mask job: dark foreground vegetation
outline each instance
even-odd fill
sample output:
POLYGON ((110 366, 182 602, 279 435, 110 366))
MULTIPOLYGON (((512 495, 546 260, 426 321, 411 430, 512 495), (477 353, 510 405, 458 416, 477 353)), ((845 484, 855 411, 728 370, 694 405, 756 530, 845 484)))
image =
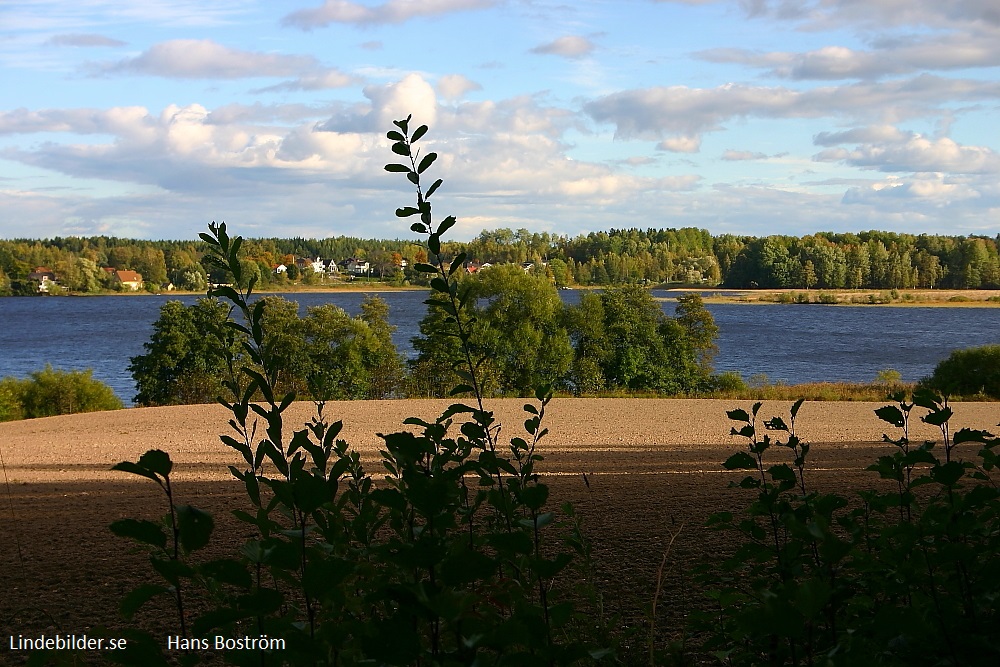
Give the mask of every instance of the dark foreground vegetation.
MULTIPOLYGON (((552 391, 543 385, 525 405, 523 432, 502 431, 485 404, 484 353, 474 345, 473 283, 458 281, 442 261, 416 267, 433 278, 431 303, 454 342, 442 358, 456 361, 454 394, 466 395, 434 420, 407 419, 408 430, 383 435, 382 473, 377 477, 367 470, 318 399, 316 417, 299 429, 282 418, 296 394, 277 391, 281 368, 266 333, 266 301, 252 301, 253 286, 213 290, 233 305, 240 319, 226 319, 213 346, 226 361, 231 429, 221 441, 241 454, 246 466, 230 468, 246 490, 246 507, 234 509, 252 535, 232 557, 205 562, 196 555, 212 538, 214 521, 207 513, 181 503, 169 455, 157 449, 115 467, 160 485, 170 509, 161 522, 128 518, 112 524, 113 532, 147 547, 159 582, 141 585, 121 603, 127 617, 152 597, 166 596, 175 603, 181 664, 217 659, 244 665, 555 665, 588 664, 869 665, 995 665, 1000 658, 999 580, 994 576, 1000 545, 1000 494, 994 480, 998 440, 985 431, 948 429, 952 410, 942 398, 924 391, 876 412, 899 431, 889 440, 896 448, 869 468, 885 482, 874 491, 819 493, 809 486, 809 446, 794 434, 800 400, 787 417, 762 418, 759 404, 728 413, 747 446, 724 462, 728 470, 746 470, 747 511, 715 515, 712 526, 732 533, 737 546, 733 559, 706 564, 702 575, 711 603, 671 646, 658 643, 654 627, 660 588, 651 593, 649 644, 636 652, 635 633, 614 627, 600 611, 601 591, 593 577, 593 553, 574 507, 550 508, 537 443, 546 436, 545 413, 552 391), (909 425, 919 407, 923 421, 941 428, 938 445, 910 442, 909 425), (204 651, 198 640, 212 635, 255 640, 251 650, 204 651), (235 335, 245 336, 242 349, 254 366, 236 363, 235 335), (208 611, 190 613, 193 597, 208 611)), ((414 148, 427 127, 411 129, 407 118, 388 134, 402 162, 385 168, 405 175, 416 188, 416 205, 397 210, 426 239, 430 255, 438 256, 442 237, 455 219, 433 220, 430 199, 442 183, 422 178, 437 156, 414 148)), ((238 276, 241 240, 214 223, 205 239, 217 264, 238 276)), ((137 632, 115 659, 126 664, 165 665, 161 642, 137 632)))

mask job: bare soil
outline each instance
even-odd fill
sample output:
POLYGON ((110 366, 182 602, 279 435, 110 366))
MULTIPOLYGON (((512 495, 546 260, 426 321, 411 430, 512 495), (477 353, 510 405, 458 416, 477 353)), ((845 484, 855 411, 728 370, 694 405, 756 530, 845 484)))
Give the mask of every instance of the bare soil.
MULTIPOLYGON (((107 525, 124 517, 158 519, 167 510, 164 497, 154 483, 108 469, 155 447, 169 452, 175 461, 174 488, 179 501, 211 511, 218 522, 211 555, 227 555, 250 534, 228 511, 248 505, 227 467, 242 464, 238 453, 220 443, 217 435, 227 432, 228 413, 220 406, 188 406, 169 408, 147 408, 49 418, 0 424, 0 447, 7 480, 0 493, 0 664, 18 664, 26 656, 10 649, 8 637, 105 632, 111 637, 128 626, 117 612, 122 597, 137 584, 154 579, 146 554, 111 534, 107 525)), ((675 636, 688 610, 703 603, 690 574, 695 564, 731 551, 726 535, 703 528, 704 521, 715 510, 739 511, 749 499, 747 492, 727 487, 741 475, 724 471, 720 463, 745 443, 731 432, 725 410, 750 407, 747 401, 644 399, 555 399, 546 417, 550 432, 538 450, 546 457, 541 470, 552 491, 552 503, 573 502, 593 543, 606 614, 623 630, 645 628, 661 562, 673 534, 678 533, 667 562, 656 625, 668 636, 675 636)), ((892 448, 881 441, 886 429, 873 412, 881 403, 805 403, 799 414, 798 434, 813 445, 810 477, 818 489, 867 489, 878 482, 864 467, 892 448)), ((326 414, 345 423, 343 436, 370 461, 377 461, 378 433, 399 430, 405 416, 436 417, 450 401, 413 400, 331 403, 326 414)), ((1000 403, 957 403, 952 426, 994 429, 1000 419, 1000 403)), ((178 632, 174 613, 169 606, 152 604, 142 610, 134 622, 164 636, 178 632)), ((523 399, 491 401, 508 437, 520 434, 523 399)), ((311 403, 291 406, 286 424, 300 424, 314 414, 311 403)), ((769 402, 760 416, 787 415, 788 402, 769 402)), ((911 437, 933 439, 937 430, 917 422, 911 437)), ((630 642, 642 643, 642 633, 630 642)))

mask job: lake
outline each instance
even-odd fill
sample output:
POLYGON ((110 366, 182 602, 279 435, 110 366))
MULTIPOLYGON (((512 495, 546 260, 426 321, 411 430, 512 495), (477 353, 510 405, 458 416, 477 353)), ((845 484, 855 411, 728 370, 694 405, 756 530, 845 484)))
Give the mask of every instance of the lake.
MULTIPOLYGON (((937 363, 955 349, 1000 342, 1000 308, 976 308, 837 306, 813 304, 712 304, 707 306, 720 328, 719 353, 715 361, 716 371, 738 370, 745 378, 764 373, 771 382, 872 381, 879 369, 897 369, 908 382, 929 375, 937 363)), ((142 354, 162 304, 171 299, 191 304, 199 297, 139 295, 80 297, 0 297, 0 376, 23 377, 49 363, 64 370, 94 369, 94 377, 110 385, 127 404, 136 392, 128 367, 130 357, 142 354)), ((425 313, 425 291, 379 293, 390 306, 390 322, 397 327, 394 340, 402 355, 413 356, 410 339, 417 334, 419 321, 425 313)), ((365 293, 310 293, 285 295, 303 308, 331 302, 357 315, 365 293)), ((668 314, 674 314, 670 291, 653 290, 668 314)), ((567 289, 559 292, 566 303, 577 303, 582 292, 567 289)))

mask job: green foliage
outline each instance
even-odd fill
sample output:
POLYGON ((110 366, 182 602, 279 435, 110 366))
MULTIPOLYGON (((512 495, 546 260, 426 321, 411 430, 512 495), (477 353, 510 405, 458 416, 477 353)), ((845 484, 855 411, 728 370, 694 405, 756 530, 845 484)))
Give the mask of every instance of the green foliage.
MULTIPOLYGON (((149 342, 144 344, 145 354, 131 358, 129 368, 139 391, 133 400, 138 405, 170 405, 214 402, 222 392, 226 369, 224 358, 218 351, 216 341, 229 316, 229 307, 215 299, 200 299, 193 305, 187 307, 179 301, 168 301, 161 308, 159 317, 153 325, 153 333, 149 342)), ((238 343, 235 338, 226 344, 235 355, 238 350, 238 343)))
MULTIPOLYGON (((551 392, 543 386, 525 406, 524 435, 499 442, 500 424, 485 406, 465 289, 441 261, 417 269, 433 276, 431 307, 446 311, 466 364, 456 372, 463 383, 452 392, 473 394, 471 402, 452 404, 435 420, 406 419, 407 430, 382 435, 382 478, 375 478, 340 435, 342 422, 329 422, 319 399, 315 417, 300 430, 289 430, 284 414, 297 395, 280 391, 288 344, 299 334, 288 307, 278 302, 251 299, 257 280, 242 280, 241 237, 229 237, 225 224, 212 224, 204 238, 217 269, 233 273, 235 287, 217 287, 212 293, 231 302, 240 319, 226 318, 215 349, 226 361, 231 432, 220 439, 240 454, 244 463, 229 470, 245 486, 248 508, 234 511, 252 534, 233 558, 203 562, 190 556, 209 542, 215 524, 207 514, 175 502, 169 455, 157 450, 115 468, 156 482, 166 493, 170 512, 159 522, 127 518, 112 525, 114 533, 144 545, 162 582, 142 585, 124 598, 121 611, 129 618, 151 597, 169 594, 175 601, 182 637, 245 636, 281 638, 282 650, 226 651, 221 657, 232 664, 277 665, 567 665, 596 660, 611 652, 588 641, 579 628, 592 626, 559 583, 575 578, 574 554, 588 554, 578 518, 567 508, 572 528, 566 545, 548 537, 561 522, 559 514, 547 507, 548 488, 539 481, 537 444, 548 434, 543 424, 551 392), (247 363, 241 364, 226 333, 241 334, 247 363), (202 598, 197 617, 188 601, 193 594, 202 598)), ((417 206, 398 209, 398 217, 420 216, 414 230, 427 236, 428 249, 439 258, 441 236, 455 223, 452 217, 434 225, 429 198, 441 185, 440 179, 424 190, 421 177, 437 156, 413 149, 427 127, 410 130, 407 118, 388 134, 395 152, 410 164, 387 165, 386 171, 404 173, 417 190, 417 206)), ((384 304, 372 301, 361 318, 375 340, 388 335, 384 304)), ((124 664, 152 664, 163 659, 154 641, 142 644, 152 652, 125 657, 124 664)), ((353 320, 326 308, 317 322, 329 317, 345 327, 353 320)), ((192 665, 205 656, 189 651, 181 661, 192 665)), ((333 349, 325 340, 311 340, 306 333, 306 344, 333 349)))
POLYGON ((949 357, 939 362, 931 376, 923 380, 921 384, 946 395, 955 396, 984 396, 1000 400, 1000 346, 995 344, 953 351, 949 357))
POLYGON ((760 403, 727 413, 736 424, 731 432, 747 441, 746 449, 731 456, 724 465, 727 470, 746 470, 749 474, 735 486, 755 493, 745 515, 715 514, 709 525, 735 533, 739 542, 734 555, 703 575, 715 608, 700 615, 701 628, 707 632, 706 648, 726 665, 914 665, 994 665, 1000 658, 997 599, 1000 583, 993 574, 1000 545, 1000 494, 994 480, 999 439, 986 432, 963 429, 952 435, 948 425, 953 412, 944 399, 929 393, 916 393, 911 402, 900 401, 876 410, 877 416, 900 430, 899 437, 884 436, 896 449, 868 468, 886 482, 877 490, 861 491, 856 499, 812 489, 807 472, 810 446, 795 435, 795 422, 803 401, 794 403, 788 423, 781 416, 764 421, 759 418, 760 403), (927 409, 921 420, 940 429, 940 442, 912 443, 909 437, 909 424, 914 407, 927 409), (775 450, 788 452, 776 459, 775 450))
MULTIPOLYGON (((293 392, 320 400, 392 397, 398 395, 403 372, 402 363, 391 339, 392 327, 387 323, 388 306, 376 297, 365 299, 360 317, 353 317, 332 304, 309 308, 306 317, 299 318, 297 304, 278 297, 266 297, 260 300, 262 323, 266 332, 263 344, 269 349, 276 372, 275 390, 284 393, 293 392)), ((199 299, 192 307, 173 300, 164 304, 149 342, 144 345, 147 353, 132 358, 130 368, 139 390, 134 402, 140 405, 164 405, 214 402, 224 391, 224 383, 230 373, 229 362, 237 370, 242 367, 259 368, 246 354, 247 332, 227 326, 230 308, 217 299, 199 299), (225 353, 220 353, 218 340, 224 340, 225 353)))
MULTIPOLYGON (((468 346, 475 358, 483 360, 479 368, 484 395, 531 395, 535 386, 559 382, 569 369, 573 354, 569 337, 561 322, 563 307, 557 291, 545 277, 530 275, 515 265, 503 265, 484 270, 460 280, 464 310, 470 317, 468 346)), ((421 336, 412 341, 418 354, 412 365, 416 393, 443 395, 461 378, 453 370, 466 364, 462 341, 453 334, 448 297, 437 292, 431 298, 427 314, 420 324, 421 336)))
POLYGON ((0 421, 6 421, 78 413, 122 409, 123 404, 110 387, 92 377, 92 370, 78 371, 55 370, 48 363, 43 370, 32 372, 26 380, 9 377, 0 380, 0 421))
MULTIPOLYGON (((691 284, 725 285, 740 288, 898 289, 907 288, 1000 288, 1000 239, 989 237, 932 236, 870 231, 854 234, 818 233, 801 237, 777 236, 758 238, 726 234, 716 237, 701 229, 632 229, 593 232, 573 238, 522 229, 484 230, 470 242, 441 241, 440 253, 447 258, 464 254, 470 262, 498 264, 529 262, 558 285, 691 284)), ((206 242, 150 241, 102 237, 70 238, 0 241, 0 270, 10 278, 10 292, 32 294, 24 280, 36 265, 52 267, 60 281, 72 290, 90 290, 93 283, 86 274, 91 268, 76 263, 82 258, 98 266, 137 270, 154 289, 169 280, 182 289, 201 290, 211 269, 206 242)), ((343 259, 362 256, 372 261, 371 276, 391 282, 427 285, 429 276, 415 270, 416 264, 428 262, 427 251, 412 241, 367 239, 340 236, 321 239, 247 239, 243 250, 244 266, 244 287, 252 273, 257 273, 260 286, 271 280, 271 267, 282 263, 289 267, 288 281, 321 284, 326 278, 307 269, 301 278, 294 258, 343 259)), ((211 282, 231 283, 232 277, 216 271, 211 282)), ((0 273, 0 293, 6 291, 0 273)))
POLYGON ((578 306, 567 309, 566 322, 574 346, 575 356, 568 382, 571 389, 579 393, 604 391, 611 389, 648 390, 670 395, 696 392, 706 387, 710 359, 718 329, 699 297, 686 298, 678 304, 678 318, 668 318, 647 290, 636 285, 604 290, 598 294, 584 294, 578 306))

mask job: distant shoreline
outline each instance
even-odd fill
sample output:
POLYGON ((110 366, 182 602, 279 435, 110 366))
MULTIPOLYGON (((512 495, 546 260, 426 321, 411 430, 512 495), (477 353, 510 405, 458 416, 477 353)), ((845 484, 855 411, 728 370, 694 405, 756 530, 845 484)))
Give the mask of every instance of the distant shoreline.
MULTIPOLYGON (((787 288, 779 289, 745 289, 720 287, 701 287, 656 285, 648 289, 674 292, 701 293, 706 304, 783 305, 796 305, 800 304, 854 306, 992 308, 1000 306, 1000 290, 918 289, 888 290, 860 289, 856 290, 804 289, 787 288)), ((396 286, 384 284, 358 284, 352 283, 333 286, 308 285, 282 289, 260 289, 254 293, 271 296, 280 296, 300 294, 377 293, 428 291, 426 286, 396 286)), ((74 297, 120 296, 125 297, 159 296, 205 296, 207 291, 172 290, 154 293, 142 291, 128 292, 102 292, 96 293, 72 292, 56 295, 41 294, 36 296, 74 297)), ((584 286, 577 285, 563 289, 595 291, 617 286, 592 285, 584 286)), ((674 300, 670 297, 655 296, 659 300, 674 300)))
POLYGON ((704 303, 715 304, 781 305, 807 305, 914 307, 966 307, 987 308, 1000 307, 1000 290, 964 290, 950 289, 946 290, 924 289, 882 290, 864 289, 852 290, 812 289, 754 289, 700 288, 664 288, 672 291, 699 292, 707 295, 703 297, 704 303), (711 292, 721 292, 717 296, 711 292))

